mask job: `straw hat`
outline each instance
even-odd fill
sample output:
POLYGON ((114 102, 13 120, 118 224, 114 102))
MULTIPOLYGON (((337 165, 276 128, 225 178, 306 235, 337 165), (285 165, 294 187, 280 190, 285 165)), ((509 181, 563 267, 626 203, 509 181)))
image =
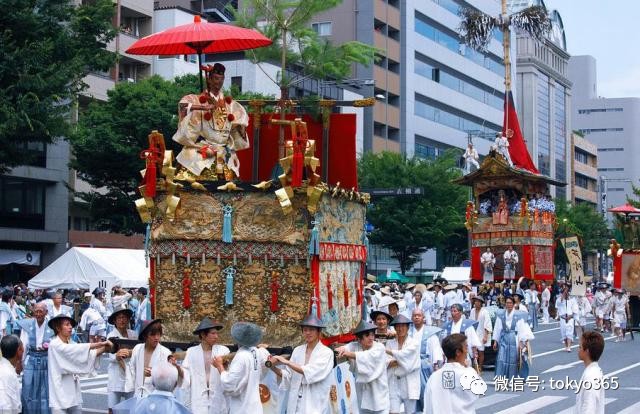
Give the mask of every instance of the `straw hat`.
POLYGON ((210 319, 209 317, 206 317, 202 319, 202 320, 193 332, 194 335, 198 335, 201 331, 206 331, 213 328, 219 331, 223 328, 223 325, 210 319))
POLYGON ((252 323, 248 322, 237 322, 232 326, 231 331, 231 335, 234 340, 241 346, 252 347, 258 344, 262 338, 263 334, 262 329, 258 326, 252 323))
POLYGON ((363 320, 362 319, 354 329, 352 333, 356 335, 360 333, 363 333, 371 331, 375 331, 377 328, 376 326, 363 320))
POLYGON ((310 312, 299 324, 299 326, 304 327, 309 327, 318 328, 322 329, 326 327, 324 323, 315 315, 311 313, 310 312))
POLYGON ((112 325, 115 325, 115 321, 117 316, 121 314, 126 314, 129 320, 133 315, 133 310, 129 309, 124 308, 126 309, 121 309, 114 312, 108 317, 108 323, 112 325))

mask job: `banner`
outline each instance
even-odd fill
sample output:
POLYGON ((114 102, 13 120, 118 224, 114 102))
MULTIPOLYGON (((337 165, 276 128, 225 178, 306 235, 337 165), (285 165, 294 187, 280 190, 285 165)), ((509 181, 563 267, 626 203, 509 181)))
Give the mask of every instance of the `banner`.
POLYGON ((561 241, 565 251, 569 265, 569 271, 567 277, 567 281, 571 286, 571 295, 580 296, 585 296, 586 292, 586 286, 583 265, 581 252, 578 239, 575 235, 571 237, 563 238, 561 241))
POLYGON ((13 263, 23 265, 40 266, 40 251, 35 251, 0 249, 0 265, 5 265, 13 263))

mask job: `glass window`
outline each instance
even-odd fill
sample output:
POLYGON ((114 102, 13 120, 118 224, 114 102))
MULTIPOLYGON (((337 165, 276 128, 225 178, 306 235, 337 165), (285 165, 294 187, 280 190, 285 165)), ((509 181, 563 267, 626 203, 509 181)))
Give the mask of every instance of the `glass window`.
POLYGON ((44 229, 44 214, 46 187, 44 183, 41 182, 10 177, 0 177, 0 227, 40 229, 44 229))
POLYGON ((330 22, 322 22, 320 23, 313 23, 312 26, 313 30, 320 36, 330 36, 332 33, 332 23, 330 22))
POLYGON ((550 134, 550 113, 549 80, 547 75, 539 74, 537 80, 537 115, 538 137, 538 168, 541 174, 546 175, 550 175, 550 154, 551 149, 550 134))
POLYGON ((576 150, 575 153, 575 160, 581 163, 586 164, 588 163, 588 154, 582 151, 576 150))
POLYGON ((555 148, 556 170, 555 177, 560 180, 566 180, 566 147, 567 149, 566 118, 565 89, 562 85, 556 84, 554 87, 554 126, 555 148))

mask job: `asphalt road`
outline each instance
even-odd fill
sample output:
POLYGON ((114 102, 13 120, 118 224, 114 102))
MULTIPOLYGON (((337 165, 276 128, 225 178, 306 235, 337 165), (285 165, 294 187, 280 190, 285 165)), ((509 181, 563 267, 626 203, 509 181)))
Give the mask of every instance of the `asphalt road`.
MULTIPOLYGON (((558 322, 540 326, 534 333, 535 337, 532 343, 534 357, 529 376, 529 381, 525 381, 522 389, 518 389, 518 383, 513 384, 506 390, 496 391, 493 371, 483 372, 483 378, 488 385, 487 394, 476 402, 477 414, 536 413, 570 413, 575 403, 575 394, 573 390, 556 386, 559 380, 566 384, 571 380, 579 381, 585 366, 578 358, 576 341, 572 347, 572 352, 568 353, 564 351, 564 346, 561 342, 558 322)), ((636 333, 636 339, 632 341, 629 334, 624 342, 615 343, 613 338, 605 335, 605 348, 599 364, 611 384, 618 382, 618 389, 605 391, 605 413, 640 413, 640 366, 640 334, 636 333)))
MULTIPOLYGON (((493 371, 485 371, 482 376, 488 385, 487 393, 476 402, 476 409, 478 414, 570 413, 575 401, 575 392, 569 389, 552 389, 551 380, 555 381, 579 380, 584 369, 583 363, 577 359, 577 343, 573 343, 572 352, 568 353, 564 351, 564 346, 561 342, 558 322, 545 325, 539 325, 532 343, 534 358, 530 372, 529 381, 525 381, 520 391, 516 382, 507 391, 503 390, 496 392, 493 371)), ((628 333, 626 342, 614 343, 615 338, 605 337, 605 349, 599 364, 612 385, 616 379, 619 389, 605 391, 606 403, 606 413, 631 414, 640 413, 640 349, 640 333, 636 333, 636 339, 632 341, 628 333)), ((82 378, 83 401, 83 413, 106 413, 107 399, 106 387, 107 383, 106 370, 100 369, 103 373, 93 378, 82 378)))

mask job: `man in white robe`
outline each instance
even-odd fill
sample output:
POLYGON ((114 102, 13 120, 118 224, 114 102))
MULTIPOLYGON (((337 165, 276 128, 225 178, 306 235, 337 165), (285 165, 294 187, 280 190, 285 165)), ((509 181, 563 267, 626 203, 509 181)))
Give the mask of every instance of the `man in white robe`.
POLYGON ((549 306, 551 298, 551 293, 545 282, 542 282, 541 285, 542 289, 541 296, 541 307, 543 315, 542 322, 544 324, 549 324, 549 306))
MULTIPOLYGON (((107 390, 108 394, 108 404, 109 412, 111 412, 114 406, 122 400, 130 399, 133 395, 133 382, 129 365, 129 360, 131 353, 130 349, 121 348, 115 353, 110 353, 106 354, 107 360, 109 361, 107 390)), ((119 309, 109 316, 108 322, 116 327, 109 334, 107 339, 115 338, 126 339, 137 339, 137 334, 132 330, 128 328, 131 317, 134 313, 128 309, 119 309)))
POLYGON ((137 297, 139 304, 136 310, 135 319, 135 326, 134 328, 139 334, 144 321, 151 320, 151 309, 150 302, 147 296, 148 290, 144 287, 140 287, 137 291, 137 297))
POLYGON ((324 325, 315 315, 309 314, 300 324, 305 343, 295 348, 290 359, 279 356, 269 357, 273 363, 285 365, 282 369, 272 365, 272 369, 281 380, 281 390, 288 390, 287 413, 296 414, 331 414, 329 394, 331 386, 334 354, 330 349, 320 342, 320 335, 324 325))
MULTIPOLYGON (((154 387, 151 378, 154 366, 159 363, 166 362, 171 355, 171 351, 160 343, 163 332, 161 319, 156 319, 144 322, 140 331, 139 339, 144 342, 136 345, 132 350, 129 365, 134 386, 133 388, 134 396, 143 397, 154 391, 154 387)), ((178 370, 181 375, 179 380, 181 386, 183 375, 182 371, 179 367, 178 370)))
POLYGON ((349 359, 350 370, 354 373, 356 380, 356 391, 360 413, 365 414, 385 414, 389 412, 390 407, 387 368, 387 361, 384 345, 375 341, 375 334, 376 326, 361 320, 353 332, 358 341, 336 348, 339 357, 345 357, 349 359))
POLYGON ((472 172, 471 166, 474 166, 476 170, 479 169, 479 165, 478 160, 479 158, 478 153, 471 142, 469 142, 467 148, 462 156, 465 160, 465 174, 472 172))
POLYGON ((562 295, 556 301, 556 306, 557 312, 560 322, 560 333, 565 345, 565 352, 571 352, 571 347, 574 331, 574 321, 578 314, 579 310, 577 305, 574 299, 569 297, 569 288, 565 287, 562 292, 562 295))
POLYGON ((63 296, 61 292, 55 292, 53 295, 52 300, 48 309, 47 315, 52 318, 61 314, 71 317, 73 317, 73 312, 72 308, 68 306, 63 304, 63 296))
POLYGON ((262 414, 263 410, 259 392, 260 379, 267 372, 265 364, 269 355, 265 348, 256 348, 262 337, 262 329, 253 323, 245 322, 237 322, 232 326, 231 333, 232 338, 237 342, 239 348, 229 366, 228 371, 224 366, 223 358, 219 356, 214 358, 214 367, 219 371, 223 392, 227 399, 230 413, 249 413, 262 414))
POLYGON ((390 414, 401 414, 401 405, 405 414, 414 414, 417 402, 420 398, 420 374, 421 363, 420 356, 420 342, 409 336, 409 327, 412 321, 403 315, 399 315, 390 323, 395 328, 397 336, 386 343, 386 352, 391 358, 388 363, 388 378, 390 405, 390 414))
POLYGON ((482 371, 484 360, 484 351, 486 346, 491 346, 491 338, 493 329, 490 315, 484 306, 484 299, 480 296, 473 296, 472 299, 473 307, 471 310, 469 319, 477 322, 476 331, 478 338, 480 339, 481 345, 477 347, 478 361, 478 368, 480 374, 482 371))
POLYGON ((481 256, 481 264, 483 268, 483 282, 489 282, 494 281, 494 276, 493 269, 496 262, 495 256, 488 246, 486 250, 481 256))
POLYGON ((596 330, 604 331, 603 319, 608 305, 606 291, 609 285, 605 283, 601 283, 597 285, 597 290, 594 296, 594 302, 596 322, 596 330))
POLYGON ((466 338, 461 334, 453 334, 443 339, 442 346, 447 362, 443 367, 431 375, 427 384, 424 396, 425 413, 434 414, 441 414, 460 413, 475 414, 474 402, 479 398, 470 389, 464 390, 460 380, 464 376, 481 381, 477 373, 471 368, 466 366, 467 348, 466 338))
POLYGON ((450 307, 451 320, 444 324, 441 334, 442 338, 448 336, 454 333, 459 333, 464 334, 467 339, 469 359, 468 362, 470 366, 472 362, 476 363, 478 355, 477 348, 483 345, 477 334, 476 330, 477 322, 465 318, 460 304, 455 304, 450 307))
POLYGON ((231 353, 228 347, 218 344, 219 331, 223 328, 222 324, 205 317, 196 328, 193 333, 199 336, 201 344, 188 349, 182 367, 185 371, 183 386, 185 390, 185 405, 195 413, 210 414, 228 414, 228 407, 224 397, 219 371, 212 366, 213 359, 218 356, 223 356, 231 353))
POLYGON ((76 344, 71 340, 72 330, 76 323, 72 318, 62 314, 49 320, 48 325, 57 334, 50 342, 48 352, 48 376, 49 404, 52 414, 80 414, 82 410, 82 398, 79 375, 88 374, 94 370, 97 357, 110 348, 112 344, 108 341, 91 343, 76 344))
POLYGON ((576 396, 576 404, 573 410, 573 414, 605 414, 605 388, 602 386, 604 377, 601 369, 597 363, 604 349, 605 345, 604 339, 601 334, 594 331, 588 331, 582 334, 578 351, 578 358, 584 362, 585 369, 579 383, 582 386, 576 396), (588 382, 591 386, 585 386, 588 382), (595 386, 595 384, 600 384, 600 386, 595 386))
POLYGON ((414 339, 420 343, 421 375, 421 381, 420 398, 417 404, 417 412, 423 412, 423 401, 422 396, 428 380, 432 372, 436 371, 444 362, 444 354, 441 347, 438 333, 443 329, 433 326, 429 326, 425 324, 425 317, 420 309, 415 309, 412 313, 412 320, 413 324, 410 329, 410 334, 414 339))
POLYGON ((17 414, 22 411, 21 398, 21 385, 19 379, 19 375, 22 370, 22 359, 24 352, 24 346, 18 337, 14 335, 3 336, 0 342, 0 352, 2 356, 0 358, 0 413, 7 414, 17 414))

